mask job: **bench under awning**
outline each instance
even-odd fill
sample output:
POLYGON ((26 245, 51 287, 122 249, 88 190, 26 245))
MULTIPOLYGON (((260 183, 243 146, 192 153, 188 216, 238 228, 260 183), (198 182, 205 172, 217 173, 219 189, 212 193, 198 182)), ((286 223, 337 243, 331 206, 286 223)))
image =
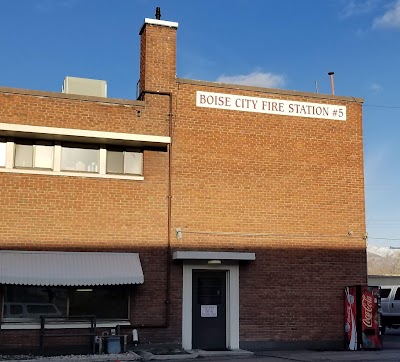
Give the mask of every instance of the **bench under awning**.
POLYGON ((140 284, 144 282, 144 277, 138 253, 85 252, 32 251, 20 251, 4 250, 0 252, 0 284, 38 285, 45 286, 79 286, 112 285, 140 284))

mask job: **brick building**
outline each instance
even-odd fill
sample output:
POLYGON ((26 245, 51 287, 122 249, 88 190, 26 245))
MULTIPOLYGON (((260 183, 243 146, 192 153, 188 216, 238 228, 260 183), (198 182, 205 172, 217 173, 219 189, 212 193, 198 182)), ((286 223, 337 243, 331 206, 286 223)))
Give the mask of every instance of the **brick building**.
POLYGON ((37 351, 41 338, 40 315, 59 317, 45 319, 49 330, 64 337, 46 338, 46 343, 68 344, 67 335, 74 339, 88 324, 67 317, 95 315, 98 331, 109 331, 119 325, 126 335, 136 328, 141 343, 180 343, 185 349, 264 348, 279 346, 341 346, 343 338, 343 286, 366 283, 366 259, 362 121, 362 99, 356 98, 224 84, 176 78, 176 41, 177 23, 146 18, 141 30, 140 95, 137 100, 106 99, 104 92, 96 93, 94 87, 104 90, 103 83, 67 78, 62 94, 0 87, 0 277, 2 302, 0 345, 2 351, 37 351))

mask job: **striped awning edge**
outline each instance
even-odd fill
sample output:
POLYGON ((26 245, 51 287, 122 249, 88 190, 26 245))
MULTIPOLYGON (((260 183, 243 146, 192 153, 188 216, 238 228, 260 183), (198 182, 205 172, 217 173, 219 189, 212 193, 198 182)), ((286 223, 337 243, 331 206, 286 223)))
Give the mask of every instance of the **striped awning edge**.
POLYGON ((106 285, 140 284, 144 282, 144 277, 138 253, 89 252, 69 252, 47 251, 22 251, 4 250, 0 252, 0 284, 7 284, 31 285, 54 286, 83 286, 106 285))

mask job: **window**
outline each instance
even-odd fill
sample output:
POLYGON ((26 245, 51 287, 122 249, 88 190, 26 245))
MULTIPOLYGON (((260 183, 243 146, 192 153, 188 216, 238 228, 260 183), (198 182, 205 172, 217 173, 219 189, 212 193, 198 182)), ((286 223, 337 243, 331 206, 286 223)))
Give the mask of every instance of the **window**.
POLYGON ((61 317, 72 316, 95 315, 99 319, 103 319, 124 320, 128 319, 129 295, 127 286, 107 286, 85 287, 79 288, 30 286, 8 285, 6 288, 4 307, 4 320, 11 322, 16 319, 20 320, 23 319, 27 320, 38 321, 41 315, 48 316, 57 316, 61 317))
POLYGON ((15 146, 15 153, 14 166, 17 168, 34 168, 49 169, 53 169, 54 146, 50 143, 42 141, 37 141, 34 143, 27 141, 16 141, 15 146))
POLYGON ((90 145, 82 145, 66 144, 62 146, 61 157, 61 170, 66 171, 91 172, 98 172, 99 168, 99 147, 90 145))
POLYGON ((382 298, 388 298, 389 295, 391 291, 391 289, 383 288, 382 288, 380 292, 381 299, 382 298))
POLYGON ((143 175, 143 154, 144 153, 129 149, 121 150, 109 148, 107 151, 107 161, 106 159, 107 167, 107 173, 116 174, 124 174, 143 175))
POLYGON ((70 295, 69 310, 70 315, 96 315, 97 318, 102 319, 128 319, 128 295, 126 287, 114 286, 105 286, 103 287, 84 288, 80 289, 78 288, 72 290, 70 295))
POLYGON ((397 288, 395 295, 394 301, 395 300, 400 300, 400 288, 397 288))
POLYGON ((4 318, 11 320, 15 318, 22 319, 39 319, 40 315, 63 316, 67 316, 67 289, 58 287, 46 287, 26 286, 10 285, 6 287, 6 292, 4 300, 4 318))
POLYGON ((30 174, 60 175, 116 179, 139 180, 143 180, 143 150, 115 145, 109 145, 89 143, 77 143, 58 141, 56 140, 52 141, 36 139, 15 138, 0 137, 0 173, 7 172, 30 174))
POLYGON ((7 316, 19 318, 23 316, 23 306, 19 304, 9 303, 5 303, 5 316, 7 316))
POLYGON ((5 167, 6 163, 6 144, 5 140, 4 140, 0 138, 0 167, 5 167))

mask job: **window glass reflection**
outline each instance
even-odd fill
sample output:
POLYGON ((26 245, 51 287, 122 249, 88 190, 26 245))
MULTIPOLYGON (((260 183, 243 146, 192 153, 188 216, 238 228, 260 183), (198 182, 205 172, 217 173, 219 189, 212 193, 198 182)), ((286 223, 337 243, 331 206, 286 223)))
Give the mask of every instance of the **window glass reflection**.
POLYGON ((126 151, 125 153, 124 164, 124 169, 125 173, 129 174, 142 175, 143 173, 143 153, 135 152, 130 152, 126 151))
POLYGON ((122 174, 124 173, 124 161, 123 152, 119 151, 113 151, 107 150, 107 173, 111 173, 122 174))
POLYGON ((49 169, 53 169, 54 147, 50 142, 40 141, 36 141, 22 140, 15 144, 15 153, 14 166, 22 168, 34 168, 49 169))
POLYGON ((61 154, 61 169, 65 171, 95 172, 97 173, 99 168, 99 149, 84 146, 80 147, 67 146, 63 146, 61 154))
POLYGON ((53 164, 54 148, 53 146, 41 145, 35 145, 35 152, 34 158, 35 164, 35 168, 53 169, 53 164))
POLYGON ((129 286, 112 286, 78 287, 70 288, 66 287, 32 286, 8 285, 5 290, 3 316, 6 321, 11 321, 14 319, 39 320, 41 315, 61 317, 94 315, 99 319, 128 319, 129 295, 129 286))
POLYGON ((15 162, 14 160, 15 167, 32 168, 33 166, 33 145, 20 144, 16 144, 15 147, 15 162))
POLYGON ((142 152, 120 149, 107 149, 107 164, 106 168, 108 173, 120 174, 143 175, 143 154, 142 152))

